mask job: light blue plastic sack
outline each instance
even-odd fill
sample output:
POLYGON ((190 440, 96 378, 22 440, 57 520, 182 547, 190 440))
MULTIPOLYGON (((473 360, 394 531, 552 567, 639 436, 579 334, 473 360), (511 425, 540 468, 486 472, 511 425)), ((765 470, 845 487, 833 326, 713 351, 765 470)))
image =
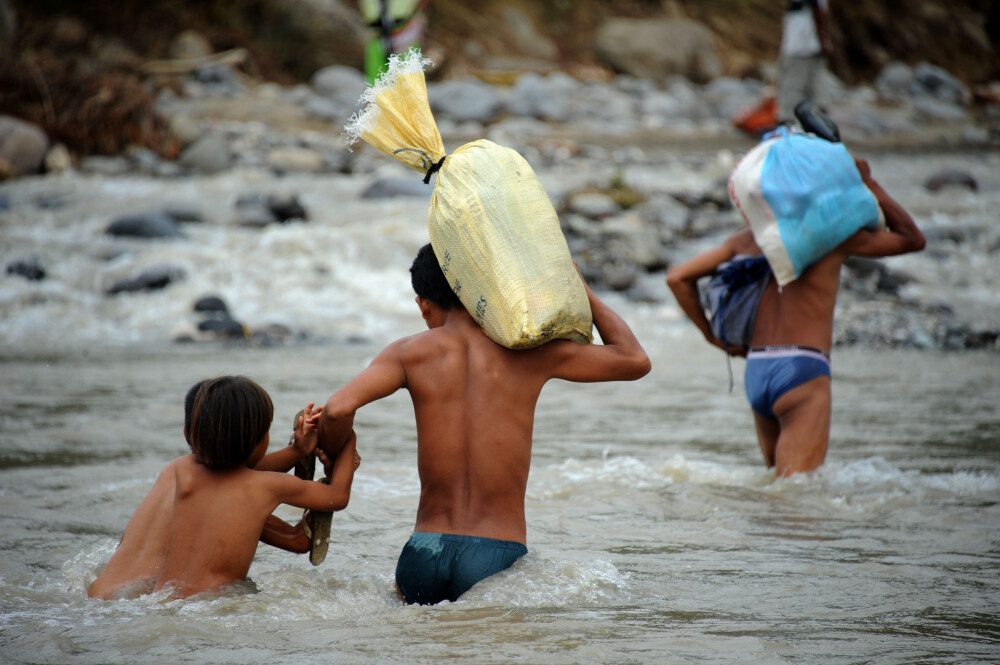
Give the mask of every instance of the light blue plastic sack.
POLYGON ((884 218, 874 196, 862 181, 853 159, 842 144, 830 142, 815 136, 780 128, 770 134, 741 160, 730 179, 729 192, 734 204, 742 213, 770 264, 778 282, 782 286, 794 280, 806 269, 860 229, 876 229, 884 218))

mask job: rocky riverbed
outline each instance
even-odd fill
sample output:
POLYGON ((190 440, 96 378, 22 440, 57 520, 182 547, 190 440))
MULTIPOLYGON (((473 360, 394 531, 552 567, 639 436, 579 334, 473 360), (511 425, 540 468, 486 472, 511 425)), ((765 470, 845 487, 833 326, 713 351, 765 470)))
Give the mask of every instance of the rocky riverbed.
MULTIPOLYGON (((191 224, 239 234, 260 233, 281 225, 332 221, 338 211, 310 207, 326 177, 344 195, 363 201, 408 201, 407 215, 420 210, 431 191, 416 174, 397 170, 388 158, 364 146, 347 149, 341 129, 356 108, 366 83, 355 69, 335 65, 318 71, 307 85, 285 86, 251 79, 222 59, 192 70, 159 92, 154 106, 180 150, 175 160, 138 147, 116 156, 73 156, 16 119, 0 118, 0 134, 25 137, 10 163, 43 163, 46 173, 0 183, 0 218, 5 238, 0 254, 4 267, 0 307, 9 328, 61 280, 79 280, 79 273, 60 269, 71 257, 51 250, 31 227, 43 220, 66 230, 85 214, 91 240, 104 248, 86 270, 106 276, 88 286, 94 299, 162 292, 187 279, 180 261, 121 270, 122 257, 153 253, 169 239, 183 243, 191 224), (198 191, 197 182, 227 182, 219 200, 180 200, 170 206, 171 191, 198 191), (81 209, 73 206, 88 182, 110 195, 81 209), (157 192, 145 209, 134 199, 137 188, 157 192), (128 238, 129 250, 106 246, 109 238, 128 238)), ((589 281, 598 287, 619 292, 635 303, 670 304, 662 278, 669 265, 715 242, 744 223, 729 202, 724 183, 737 160, 757 140, 733 128, 733 115, 759 102, 767 90, 759 80, 718 77, 700 86, 679 75, 656 81, 623 75, 608 81, 581 80, 560 72, 525 73, 503 87, 468 78, 429 83, 430 102, 449 150, 482 136, 518 150, 535 168, 555 204, 572 252, 589 281)), ((1000 273, 994 264, 1000 250, 1000 229, 994 213, 1000 203, 1000 102, 974 98, 962 83, 938 67, 891 63, 871 86, 849 87, 828 74, 822 99, 852 152, 871 160, 876 177, 913 213, 930 242, 921 255, 881 261, 854 259, 845 268, 835 333, 837 344, 951 349, 1000 349, 1000 273)), ((180 338, 246 337, 248 327, 217 306, 208 318, 222 321, 180 338)), ((299 339, 289 326, 272 328, 269 341, 299 339)))

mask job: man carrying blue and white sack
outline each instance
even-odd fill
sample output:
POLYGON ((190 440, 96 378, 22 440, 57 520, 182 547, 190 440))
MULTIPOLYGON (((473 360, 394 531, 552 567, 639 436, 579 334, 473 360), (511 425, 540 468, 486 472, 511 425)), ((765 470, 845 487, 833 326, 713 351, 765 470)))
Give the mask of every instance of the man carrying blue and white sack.
POLYGON ((827 0, 788 0, 784 16, 780 54, 778 89, 778 120, 784 122, 792 120, 794 108, 802 101, 816 101, 819 78, 831 53, 831 45, 829 35, 829 12, 827 0))
POLYGON ((854 160, 861 179, 874 196, 885 218, 886 228, 858 230, 779 289, 778 279, 770 279, 758 302, 750 347, 730 345, 716 337, 700 301, 697 282, 739 255, 759 256, 763 253, 750 227, 732 234, 719 246, 670 270, 666 280, 682 310, 701 330, 707 341, 735 356, 746 356, 745 390, 753 411, 758 439, 767 466, 783 476, 816 469, 825 459, 829 439, 832 401, 829 355, 833 336, 833 319, 842 263, 851 255, 881 257, 921 251, 926 241, 910 215, 872 179, 869 166, 864 160, 854 160))

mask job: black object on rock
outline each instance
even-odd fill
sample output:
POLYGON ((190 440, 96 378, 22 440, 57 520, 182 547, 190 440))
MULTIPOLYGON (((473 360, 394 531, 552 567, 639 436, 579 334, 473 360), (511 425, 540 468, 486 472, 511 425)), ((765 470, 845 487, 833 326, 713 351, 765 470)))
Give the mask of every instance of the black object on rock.
POLYGON ((36 258, 31 260, 20 260, 12 262, 6 266, 6 273, 11 274, 18 275, 32 281, 42 281, 46 276, 46 272, 40 262, 36 258))
POLYGON ((799 103, 794 109, 794 113, 800 124, 804 130, 830 142, 839 143, 841 140, 838 127, 823 111, 816 103, 807 100, 799 103))

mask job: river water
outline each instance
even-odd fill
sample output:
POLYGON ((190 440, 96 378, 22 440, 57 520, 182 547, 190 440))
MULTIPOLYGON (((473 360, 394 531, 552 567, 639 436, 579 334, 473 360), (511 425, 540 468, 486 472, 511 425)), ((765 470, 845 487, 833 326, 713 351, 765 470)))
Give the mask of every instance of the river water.
MULTIPOLYGON (((412 199, 361 201, 359 177, 305 176, 277 181, 256 173, 236 172, 212 178, 170 181, 66 175, 3 184, 10 210, 0 213, 3 261, 39 256, 51 275, 41 283, 5 276, 0 286, 0 661, 12 663, 435 663, 443 659, 471 663, 1000 663, 1000 355, 839 348, 834 354, 834 415, 828 462, 816 472, 778 480, 763 467, 741 385, 742 361, 734 361, 737 388, 729 395, 725 360, 684 321, 672 300, 637 304, 610 293, 605 299, 631 323, 653 360, 653 373, 634 384, 549 384, 538 404, 532 470, 527 490, 528 554, 512 568, 477 585, 456 604, 406 607, 393 595, 392 576, 396 557, 413 525, 419 490, 412 409, 404 392, 358 413, 360 466, 349 508, 335 516, 330 554, 323 565, 261 545, 250 573, 253 584, 179 601, 157 595, 109 602, 86 599, 85 589, 109 558, 129 517, 165 463, 184 452, 181 399, 193 381, 223 373, 244 373, 261 383, 275 399, 274 445, 287 441, 293 414, 307 402, 323 400, 365 366, 388 340, 422 329, 405 270, 426 235, 426 202, 412 199), (208 292, 221 295, 252 330, 278 323, 300 334, 284 345, 171 342, 195 324, 192 301, 208 292), (189 239, 159 242, 116 240, 102 234, 112 216, 171 203, 199 207, 207 222, 184 227, 189 239), (310 211, 311 221, 252 230, 231 226, 232 203, 240 193, 294 191, 310 211), (186 279, 156 293, 103 296, 113 281, 161 263, 183 268, 186 279)), ((986 218, 989 199, 954 192, 934 201, 912 184, 899 197, 925 220, 966 225, 986 218)), ((893 193, 924 175, 922 160, 899 156, 876 161, 893 193)), ((682 162, 661 171, 664 178, 710 180, 729 164, 712 156, 698 175, 682 162)), ((967 167, 989 182, 995 157, 934 159, 967 167)), ((550 190, 585 180, 584 175, 542 174, 550 190)), ((992 274, 966 289, 989 304, 992 274)), ((916 259, 901 256, 899 265, 913 270, 916 259)), ((298 512, 284 507, 278 514, 295 521, 298 512)))

